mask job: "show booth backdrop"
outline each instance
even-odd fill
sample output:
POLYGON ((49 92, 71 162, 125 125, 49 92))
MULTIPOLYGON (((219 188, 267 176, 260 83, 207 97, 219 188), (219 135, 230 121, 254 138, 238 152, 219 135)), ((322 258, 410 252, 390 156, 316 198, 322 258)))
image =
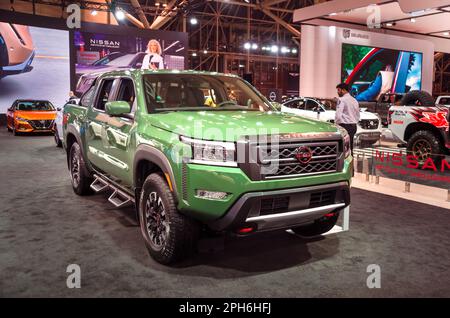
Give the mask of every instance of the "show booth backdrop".
POLYGON ((313 96, 323 98, 331 98, 336 96, 336 85, 341 82, 345 82, 351 85, 353 93, 359 101, 374 101, 380 94, 390 92, 404 93, 410 90, 422 89, 431 93, 433 78, 434 46, 432 42, 425 40, 343 28, 316 26, 302 26, 302 39, 300 69, 300 94, 304 96, 313 96))
POLYGON ((69 98, 69 93, 77 90, 77 84, 82 77, 91 78, 93 73, 128 68, 186 69, 188 49, 188 34, 181 32, 137 29, 132 27, 87 23, 82 23, 82 29, 68 29, 65 20, 5 11, 0 10, 0 121, 4 122, 6 112, 15 99, 39 99, 48 100, 58 107, 62 106, 69 98))
POLYGON ((0 46, 7 48, 1 52, 2 63, 0 73, 0 113, 4 114, 16 99, 30 99, 49 100, 55 105, 63 105, 69 96, 70 88, 70 62, 69 35, 68 31, 3 22, 0 22, 0 46))

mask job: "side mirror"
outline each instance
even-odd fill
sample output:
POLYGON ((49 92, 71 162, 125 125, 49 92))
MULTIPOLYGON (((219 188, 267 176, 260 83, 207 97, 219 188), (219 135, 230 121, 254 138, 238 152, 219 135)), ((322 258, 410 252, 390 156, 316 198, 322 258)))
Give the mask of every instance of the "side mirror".
POLYGON ((61 111, 62 109, 63 108, 59 107, 58 106, 57 111, 61 111))
POLYGON ((107 102, 105 106, 106 113, 111 116, 120 116, 125 114, 129 114, 131 112, 131 108, 128 102, 124 101, 113 101, 111 102, 107 102))

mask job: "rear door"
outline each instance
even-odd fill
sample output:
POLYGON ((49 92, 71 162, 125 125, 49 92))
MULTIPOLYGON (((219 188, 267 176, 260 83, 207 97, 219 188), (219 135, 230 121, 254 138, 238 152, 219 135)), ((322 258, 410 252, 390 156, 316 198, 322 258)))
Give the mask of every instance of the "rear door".
POLYGON ((105 143, 106 125, 110 117, 105 113, 105 106, 108 101, 112 100, 112 96, 116 87, 118 82, 118 78, 102 78, 97 87, 97 92, 92 104, 87 110, 86 127, 86 131, 85 135, 86 139, 87 156, 89 160, 98 170, 103 171, 108 165, 109 158, 107 156, 105 150, 107 145, 105 143))
POLYGON ((103 141, 103 148, 107 158, 107 162, 104 169, 106 173, 115 177, 116 181, 127 186, 132 185, 132 171, 131 167, 134 153, 130 148, 134 148, 135 141, 130 137, 134 135, 131 132, 134 126, 134 116, 136 108, 136 94, 133 79, 126 77, 118 79, 117 87, 110 101, 124 101, 130 104, 131 112, 120 116, 111 116, 107 115, 107 119, 105 125, 105 134, 102 135, 103 141))

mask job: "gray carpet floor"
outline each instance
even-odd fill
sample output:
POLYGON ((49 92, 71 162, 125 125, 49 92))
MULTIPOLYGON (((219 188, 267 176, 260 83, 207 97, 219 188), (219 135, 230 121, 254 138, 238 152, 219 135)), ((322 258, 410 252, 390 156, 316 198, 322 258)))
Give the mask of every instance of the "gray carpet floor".
POLYGON ((5 297, 133 297, 404 297, 450 297, 450 210, 435 207, 352 188, 351 228, 349 232, 313 240, 305 240, 285 232, 267 233, 244 238, 227 238, 222 241, 203 240, 200 244, 200 254, 172 268, 159 265, 150 258, 143 243, 131 209, 115 209, 108 203, 106 194, 78 197, 72 191, 63 150, 56 148, 51 136, 12 136, 1 126, 0 142, 0 296, 5 297), (69 264, 78 264, 81 268, 81 289, 69 289, 66 285, 66 269, 69 264), (369 289, 366 285, 368 264, 378 264, 381 269, 381 289, 369 289))

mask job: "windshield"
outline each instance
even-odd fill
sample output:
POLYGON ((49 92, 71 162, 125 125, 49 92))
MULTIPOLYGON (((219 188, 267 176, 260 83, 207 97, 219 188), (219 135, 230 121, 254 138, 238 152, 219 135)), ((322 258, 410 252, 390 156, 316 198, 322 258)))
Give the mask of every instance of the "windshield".
POLYGON ((113 66, 122 67, 127 66, 129 65, 135 56, 135 54, 127 54, 113 59, 102 65, 113 66))
POLYGON ((17 103, 16 110, 25 111, 53 111, 55 110, 53 106, 50 102, 46 101, 22 101, 17 103))
POLYGON ((116 59, 125 55, 125 53, 116 52, 112 52, 114 53, 109 54, 102 58, 92 63, 93 66, 97 66, 106 65, 115 59, 116 59))
POLYGON ((260 96, 254 89, 241 79, 234 77, 215 75, 181 74, 173 73, 175 74, 148 74, 143 77, 144 88, 148 109, 150 113, 154 112, 188 110, 246 110, 263 111, 275 110, 271 104, 260 96))

